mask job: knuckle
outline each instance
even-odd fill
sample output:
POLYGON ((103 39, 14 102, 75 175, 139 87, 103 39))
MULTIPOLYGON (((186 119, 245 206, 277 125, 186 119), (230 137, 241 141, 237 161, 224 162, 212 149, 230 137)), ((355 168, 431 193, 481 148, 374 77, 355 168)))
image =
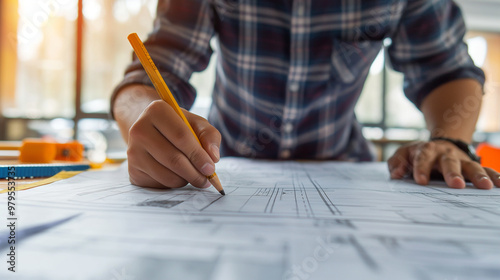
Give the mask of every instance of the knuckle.
POLYGON ((444 151, 444 154, 449 155, 450 155, 450 156, 455 154, 455 150, 454 149, 450 147, 446 147, 444 151))
POLYGON ((482 169, 481 165, 478 163, 474 161, 470 160, 464 160, 466 161, 461 161, 461 165, 462 165, 464 169, 472 170, 477 169, 482 169))
POLYGON ((148 136, 145 130, 145 126, 141 120, 137 120, 130 128, 129 131, 129 138, 131 141, 136 140, 140 141, 144 140, 148 138, 148 136))
POLYGON ((206 177, 202 176, 197 176, 190 181, 191 185, 195 186, 196 187, 201 187, 205 185, 203 184, 205 184, 207 180, 206 177))
POLYGON ((433 142, 426 142, 422 144, 422 149, 425 150, 425 151, 434 149, 435 145, 435 143, 433 142))
POLYGON ((219 130, 218 131, 215 127, 211 127, 211 128, 214 132, 212 133, 215 135, 219 142, 221 141, 222 137, 222 136, 219 130))
POLYGON ((139 119, 146 119, 153 120, 157 119, 159 120, 164 118, 163 116, 173 110, 168 104, 162 100, 157 100, 150 102, 143 111, 139 119))
MULTIPOLYGON (((126 152, 127 154, 127 158, 130 164, 134 163, 138 159, 141 154, 138 150, 133 147, 129 147, 126 152)), ((129 170, 130 172, 130 169, 129 170)))
POLYGON ((208 125, 200 131, 199 137, 202 138, 208 138, 206 139, 214 138, 218 140, 222 139, 221 138, 221 135, 219 131, 214 127, 210 125, 208 125))
POLYGON ((429 157, 428 153, 424 150, 425 151, 420 151, 420 152, 416 154, 415 159, 417 162, 421 162, 426 161, 429 157))
POLYGON ((157 174, 157 176, 159 183, 160 184, 164 187, 171 188, 179 188, 185 186, 188 182, 178 175, 173 171, 169 170, 161 174, 157 174))
MULTIPOLYGON (((426 161, 430 160, 432 156, 434 153, 435 152, 431 149, 422 148, 416 153, 415 158, 418 161, 426 161)), ((427 145, 426 143, 425 145, 427 145)))
POLYGON ((174 176, 174 178, 169 179, 167 183, 165 184, 164 185, 170 188, 179 188, 187 185, 188 182, 180 177, 178 176, 174 176))
POLYGON ((447 154, 443 155, 441 159, 442 163, 448 164, 452 164, 455 165, 460 163, 460 161, 455 157, 451 156, 447 154))
POLYGON ((131 183, 131 184, 139 186, 145 186, 146 184, 145 180, 144 180, 142 172, 134 168, 129 168, 129 180, 131 183))
POLYGON ((145 109, 145 113, 150 114, 155 114, 159 111, 164 109, 164 101, 160 100, 154 100, 156 101, 152 101, 145 109))
POLYGON ((174 171, 175 174, 175 171, 173 170, 181 170, 185 168, 184 163, 185 165, 185 157, 182 153, 176 152, 171 154, 170 155, 168 161, 170 169, 174 171))
POLYGON ((183 126, 184 127, 180 127, 174 128, 172 127, 169 133, 169 138, 172 139, 172 142, 179 143, 189 143, 192 137, 192 135, 188 129, 187 131, 187 127, 183 126))
POLYGON ((194 164, 197 166, 197 163, 201 163, 204 161, 205 155, 205 151, 200 148, 194 148, 196 149, 192 149, 187 155, 188 159, 194 164))

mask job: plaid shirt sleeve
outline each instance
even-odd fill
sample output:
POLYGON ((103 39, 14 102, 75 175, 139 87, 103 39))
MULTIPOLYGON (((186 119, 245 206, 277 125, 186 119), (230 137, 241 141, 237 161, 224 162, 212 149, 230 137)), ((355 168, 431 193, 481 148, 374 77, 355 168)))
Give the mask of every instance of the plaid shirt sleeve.
POLYGON ((434 89, 447 82, 462 78, 473 78, 484 84, 485 77, 483 71, 475 66, 468 53, 467 45, 463 41, 466 30, 460 9, 453 1, 443 0, 419 0, 417 1, 409 1, 401 19, 400 25, 392 39, 392 44, 389 48, 388 52, 393 68, 405 74, 404 90, 407 97, 418 107, 426 96, 434 89))
MULTIPOLYGON (((192 72, 205 70, 213 52, 210 46, 210 40, 214 34, 211 7, 206 1, 190 0, 181 1, 159 1, 156 18, 153 31, 144 43, 157 67, 181 107, 190 109, 196 96, 196 91, 188 82, 192 72)), ((144 84, 153 86, 141 64, 135 55, 132 63, 127 67, 125 77, 112 94, 111 103, 112 105, 118 91, 129 84, 144 84)))

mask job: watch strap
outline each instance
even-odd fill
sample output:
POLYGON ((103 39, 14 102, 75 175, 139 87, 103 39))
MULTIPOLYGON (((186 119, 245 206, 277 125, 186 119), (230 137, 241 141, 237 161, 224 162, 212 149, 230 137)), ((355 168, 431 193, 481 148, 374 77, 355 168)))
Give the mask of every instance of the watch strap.
POLYGON ((440 140, 445 141, 452 143, 469 156, 472 160, 477 162, 480 163, 480 157, 475 153, 475 149, 472 146, 472 145, 465 142, 461 140, 451 138, 443 137, 433 137, 429 140, 432 141, 436 141, 440 140))

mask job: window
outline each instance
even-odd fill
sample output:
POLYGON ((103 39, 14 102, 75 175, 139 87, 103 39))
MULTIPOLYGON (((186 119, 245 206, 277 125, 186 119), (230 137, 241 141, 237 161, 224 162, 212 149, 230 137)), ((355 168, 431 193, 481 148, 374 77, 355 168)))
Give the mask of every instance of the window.
POLYGON ((88 143, 96 139, 95 132, 105 135, 113 146, 123 148, 123 142, 116 141, 117 128, 108 118, 110 95, 115 85, 122 79, 124 70, 132 56, 132 50, 126 38, 129 33, 135 32, 144 38, 152 28, 158 0, 116 0, 112 1, 96 0, 34 1, 30 0, 0 1, 0 110, 1 114, 0 139, 17 140, 30 136, 35 137, 49 135, 60 140, 67 140, 75 137, 79 131, 78 140, 88 143))
POLYGON ((154 17, 156 12, 157 0, 142 1, 134 0, 84 0, 83 5, 83 15, 85 19, 83 46, 83 71, 82 94, 82 112, 87 113, 109 113, 109 97, 115 86, 121 81, 126 66, 131 62, 132 50, 126 38, 132 32, 138 33, 143 39, 152 30, 154 17))
POLYGON ((3 73, 8 73, 11 77, 7 81, 10 90, 6 92, 2 91, 2 109, 4 116, 12 118, 24 117, 33 118, 72 117, 74 113, 74 83, 75 77, 74 73, 75 63, 75 23, 77 12, 77 5, 71 1, 66 1, 64 6, 56 3, 48 4, 43 4, 47 1, 37 1, 35 6, 33 1, 2 1, 12 15, 19 14, 17 23, 14 17, 10 20, 6 33, 9 37, 8 47, 9 51, 16 60, 5 66, 11 69, 4 69, 3 73))
POLYGON ((13 101, 15 98, 15 77, 17 57, 17 53, 16 42, 17 38, 16 34, 18 17, 17 16, 17 5, 15 5, 13 1, 1 1, 0 4, 0 95, 0 112, 3 112, 7 108, 11 106, 13 101))
POLYGON ((359 100, 355 109, 356 115, 359 121, 367 125, 373 125, 378 126, 382 124, 384 116, 383 107, 383 99, 384 85, 383 80, 385 72, 384 71, 384 53, 382 50, 374 61, 372 65, 359 100))

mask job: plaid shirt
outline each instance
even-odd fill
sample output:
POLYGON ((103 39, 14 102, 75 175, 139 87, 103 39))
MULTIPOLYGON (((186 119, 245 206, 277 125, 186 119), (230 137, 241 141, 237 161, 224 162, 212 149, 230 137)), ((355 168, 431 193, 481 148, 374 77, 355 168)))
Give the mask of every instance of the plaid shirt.
MULTIPOLYGON (((405 74, 404 90, 407 97, 418 107, 428 93, 443 83, 462 78, 473 78, 484 84, 484 73, 472 63, 463 39, 466 29, 459 9, 455 3, 445 0, 296 0, 292 1, 236 0, 178 0, 164 1, 160 0, 154 29, 145 43, 152 57, 181 106, 190 109, 197 93, 188 82, 192 72, 205 70, 213 51, 209 43, 212 37, 217 37, 217 58, 216 80, 209 120, 222 134, 221 155, 226 156, 238 156, 281 159, 296 158, 351 160, 365 161, 374 159, 373 150, 364 138, 354 113, 355 104, 360 94, 371 64, 383 46, 383 40, 390 37, 391 43, 386 50, 393 68, 405 74)), ((125 78, 115 91, 128 84, 135 83, 151 84, 138 61, 134 60, 127 70, 125 78)))

